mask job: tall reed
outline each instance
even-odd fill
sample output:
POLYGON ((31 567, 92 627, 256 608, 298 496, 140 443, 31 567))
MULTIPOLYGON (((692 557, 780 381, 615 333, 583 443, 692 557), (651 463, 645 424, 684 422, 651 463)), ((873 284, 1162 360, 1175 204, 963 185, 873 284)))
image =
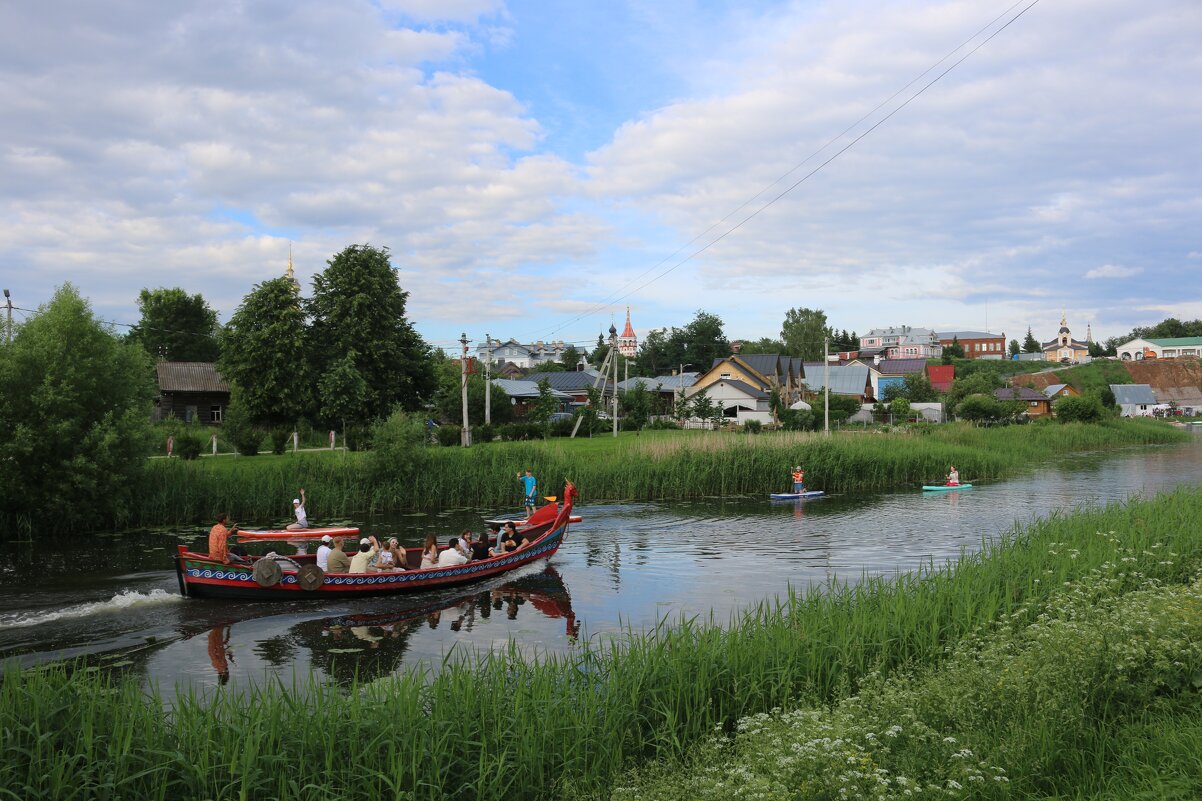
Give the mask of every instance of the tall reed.
POLYGON ((585 643, 572 653, 526 659, 515 647, 476 658, 455 658, 434 675, 409 673, 347 689, 310 682, 301 688, 267 683, 247 693, 186 693, 170 713, 156 697, 139 697, 135 680, 55 668, 5 673, 0 691, 0 797, 19 797, 106 798, 230 797, 479 799, 554 798, 571 788, 599 792, 644 759, 676 758, 716 729, 777 707, 829 704, 854 693, 864 679, 913 665, 937 665, 957 642, 992 625, 1023 625, 1039 618, 1062 585, 1112 565, 1116 592, 1148 582, 1185 583, 1202 565, 1202 489, 1184 489, 1152 499, 1048 520, 985 545, 979 553, 891 581, 879 578, 800 592, 756 605, 723 626, 706 619, 666 621, 653 630, 585 643))

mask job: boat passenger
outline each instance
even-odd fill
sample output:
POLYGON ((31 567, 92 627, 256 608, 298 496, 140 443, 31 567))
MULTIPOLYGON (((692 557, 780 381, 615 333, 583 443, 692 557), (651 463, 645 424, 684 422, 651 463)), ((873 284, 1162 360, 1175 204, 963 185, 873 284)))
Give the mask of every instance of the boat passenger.
POLYGON ((333 546, 327 558, 328 567, 326 572, 332 574, 340 574, 349 572, 350 565, 351 561, 349 556, 343 551, 344 541, 344 537, 335 537, 333 540, 333 546))
POLYGON ((519 533, 514 522, 510 521, 505 524, 505 531, 500 535, 503 539, 502 545, 505 552, 516 550, 522 547, 529 545, 529 541, 524 534, 519 533))
POLYGON ((800 466, 794 467, 792 472, 793 492, 796 493, 801 493, 805 492, 804 485, 804 472, 800 466))
POLYGON ((402 571, 407 568, 407 557, 404 551, 398 548, 398 541, 396 537, 388 539, 387 547, 380 551, 373 569, 380 572, 402 571))
POLYGON ((359 542, 360 547, 358 552, 351 559, 349 573, 366 573, 371 559, 378 555, 380 548, 379 544, 375 537, 371 537, 361 538, 359 542))
POLYGON ((947 477, 947 486, 958 486, 960 483, 959 473, 953 464, 947 477))
POLYGON ((489 540, 488 534, 484 533, 480 539, 473 541, 471 546, 472 552, 472 558, 478 560, 485 559, 494 554, 492 549, 490 549, 488 544, 489 540))
POLYGON ((328 534, 322 536, 321 540, 321 544, 318 548, 316 554, 316 563, 323 571, 328 572, 328 558, 331 551, 331 546, 333 542, 333 538, 328 534))
POLYGON ((441 552, 438 558, 437 566, 440 567, 460 565, 466 563, 468 560, 458 548, 458 537, 451 537, 448 543, 448 547, 441 552))
POLYGON ((423 569, 436 566, 439 556, 437 542, 434 534, 430 532, 427 536, 423 547, 420 567, 423 569))
POLYGON ((466 559, 470 561, 473 555, 473 543, 471 537, 472 535, 470 530, 464 529, 459 538, 457 546, 466 559))
POLYGON ((240 563, 245 560, 235 554, 231 555, 228 544, 228 538, 237 532, 237 526, 225 527, 228 517, 227 513, 220 513, 217 517, 217 523, 209 529, 208 552, 210 559, 227 564, 234 562, 240 563))
POLYGON ((305 508, 306 497, 304 488, 300 488, 299 493, 301 497, 293 499, 294 512, 297 522, 287 526, 285 530, 299 530, 308 528, 307 514, 305 508))

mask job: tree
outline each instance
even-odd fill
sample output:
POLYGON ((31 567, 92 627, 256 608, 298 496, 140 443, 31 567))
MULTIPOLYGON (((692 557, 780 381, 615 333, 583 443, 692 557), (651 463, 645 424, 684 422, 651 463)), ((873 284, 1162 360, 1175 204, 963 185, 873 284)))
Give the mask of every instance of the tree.
POLYGON ((155 391, 151 360, 140 345, 123 341, 94 318, 89 305, 71 284, 65 284, 29 319, 15 328, 13 342, 0 350, 0 444, 0 517, 11 530, 36 527, 44 532, 127 524, 138 478, 144 466, 150 438, 149 418, 155 391))
POLYGON ((951 364, 951 359, 956 358, 965 358, 965 351, 957 336, 953 336, 952 343, 944 347, 942 355, 944 364, 951 364))
POLYGON ((925 372, 920 373, 911 373, 906 375, 903 380, 903 396, 913 403, 926 403, 939 401, 939 394, 932 386, 925 372))
POLYGON ((309 341, 309 349, 318 374, 326 373, 351 350, 356 351, 355 366, 366 386, 365 414, 370 418, 383 417, 395 407, 414 411, 432 397, 437 386, 429 348, 405 316, 408 292, 402 290, 390 261, 388 248, 376 248, 369 245, 351 245, 329 260, 326 269, 314 277, 314 294, 308 305, 312 318, 309 341))
POLYGON ((751 341, 743 340, 739 353, 742 354, 781 354, 786 352, 786 348, 782 340, 765 337, 758 340, 751 341))
POLYGON ((143 347, 153 358, 171 361, 188 361, 211 362, 218 358, 219 352, 217 338, 219 327, 216 314, 200 294, 189 295, 181 288, 161 288, 153 290, 142 289, 137 300, 141 315, 139 322, 130 329, 126 339, 143 347))
POLYGON ((1075 422, 1092 423, 1101 422, 1106 414, 1102 401, 1097 396, 1063 396, 1054 403, 1054 409, 1057 420, 1062 423, 1075 422))
POLYGON ((955 407, 957 417, 975 423, 987 422, 999 419, 1002 414, 1001 407, 992 396, 980 394, 974 394, 968 396, 955 407))
MULTIPOLYGON (((434 360, 439 390, 435 392, 434 405, 441 420, 457 425, 462 423, 461 367, 457 361, 436 355, 434 360)), ((471 425, 484 425, 485 393, 485 380, 477 372, 468 375, 468 417, 471 425)), ((508 394, 495 384, 488 390, 490 405, 490 416, 492 424, 502 424, 514 420, 513 405, 508 394)))
POLYGON ((589 363, 598 369, 604 363, 609 351, 609 346, 605 341, 603 335, 599 334, 597 340, 597 345, 588 358, 589 363))
POLYGON ((1039 353, 1043 350, 1040 344, 1035 338, 1030 327, 1028 327, 1028 330, 1025 338, 1024 338, 1022 350, 1025 353, 1039 353))
POLYGON ((945 408, 950 411, 956 409, 961 400, 970 395, 979 394, 992 396, 994 390, 1003 386, 1002 379, 995 373, 983 371, 955 378, 944 398, 945 408))
POLYGON ((298 291, 289 279, 281 276, 256 285, 233 314, 220 335, 221 354, 218 364, 221 375, 238 387, 246 412, 254 424, 270 427, 282 424, 294 424, 313 407, 313 374, 306 356, 307 334, 298 291))
POLYGON ((720 406, 710 399, 706 390, 703 389, 691 396, 689 407, 689 417, 698 418, 704 421, 709 420, 715 415, 715 410, 720 411, 720 406))
POLYGON ((672 358, 669 354, 668 329, 663 328, 650 331, 640 344, 633 368, 636 373, 650 377, 667 374, 673 369, 678 369, 680 362, 672 363, 672 358))
POLYGON ((322 417, 327 420, 337 421, 340 425, 344 442, 346 438, 346 424, 349 419, 353 423, 362 421, 365 417, 368 389, 366 383, 356 367, 357 353, 353 348, 341 359, 336 362, 319 380, 318 389, 322 417))
POLYGON ((651 410, 652 397, 643 382, 635 381, 632 388, 618 395, 625 423, 636 431, 641 431, 648 422, 651 410))
POLYGON ((824 351, 824 339, 828 334, 827 317, 823 311, 804 308, 791 308, 786 313, 780 335, 785 345, 786 352, 790 355, 811 361, 822 360, 824 351))
POLYGON ((691 363, 696 371, 703 371, 708 369, 716 359, 728 356, 730 352, 730 345, 724 333, 722 320, 716 315, 698 309, 694 318, 682 329, 673 329, 670 339, 674 347, 668 350, 671 356, 674 349, 679 355, 675 357, 679 363, 691 363))
POLYGON ((580 353, 574 345, 567 345, 561 354, 560 362, 567 371, 575 371, 582 357, 580 353))
POLYGON ((1106 347, 1101 343, 1094 341, 1090 341, 1088 344, 1088 355, 1093 358, 1108 356, 1106 347))
POLYGON ((1019 343, 1017 339, 1011 339, 1009 345, 1009 355, 1014 356, 1019 354, 1021 349, 1019 343))
POLYGON ((551 415, 559 410, 560 403, 553 393, 546 378, 538 382, 539 395, 529 412, 529 417, 532 423, 542 426, 544 439, 550 438, 550 425, 551 415))
POLYGON ((894 398, 890 405, 890 411, 893 416, 895 421, 899 420, 903 422, 907 420, 911 412, 911 402, 905 397, 894 398))

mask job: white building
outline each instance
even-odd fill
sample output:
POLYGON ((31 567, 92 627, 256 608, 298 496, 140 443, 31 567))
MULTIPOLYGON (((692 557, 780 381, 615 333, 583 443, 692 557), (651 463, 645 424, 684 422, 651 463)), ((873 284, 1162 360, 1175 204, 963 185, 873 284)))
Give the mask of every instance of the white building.
POLYGON ((529 345, 520 343, 513 339, 505 341, 493 340, 491 346, 486 342, 477 346, 477 356, 482 362, 491 358, 492 364, 502 364, 510 362, 523 369, 529 369, 548 362, 559 362, 565 349, 565 344, 561 341, 546 343, 539 341, 529 345))
POLYGON ((627 306, 625 326, 623 331, 617 339, 617 347, 620 354, 628 359, 636 358, 637 352, 637 338, 631 324, 630 313, 629 307, 627 306))
POLYGON ((1156 338, 1152 339, 1136 338, 1117 347, 1117 354, 1121 360, 1140 360, 1152 358, 1173 358, 1181 356, 1202 356, 1202 337, 1182 337, 1178 338, 1156 338))
POLYGON ((1116 405, 1120 408, 1121 416, 1125 417, 1144 416, 1153 416, 1157 401, 1150 385, 1146 384, 1111 384, 1110 388, 1115 397, 1116 405))

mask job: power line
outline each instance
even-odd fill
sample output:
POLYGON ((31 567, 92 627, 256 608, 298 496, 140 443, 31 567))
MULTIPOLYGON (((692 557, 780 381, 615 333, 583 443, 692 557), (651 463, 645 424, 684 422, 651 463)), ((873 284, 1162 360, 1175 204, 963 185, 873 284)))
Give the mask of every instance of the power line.
MULTIPOLYGON (((549 336, 586 317, 607 309, 667 275, 719 242, 781 199, 837 158, 913 101, 1022 16, 1041 0, 1032 0, 1026 6, 902 103, 819 165, 710 242, 694 251, 648 281, 617 297, 610 295, 603 302, 567 321, 549 332, 549 336)), ((770 184, 668 256, 622 285, 619 290, 623 289, 659 267, 745 208, 770 189, 791 175, 939 66, 1027 0, 1017 1, 920 74, 770 184)))

